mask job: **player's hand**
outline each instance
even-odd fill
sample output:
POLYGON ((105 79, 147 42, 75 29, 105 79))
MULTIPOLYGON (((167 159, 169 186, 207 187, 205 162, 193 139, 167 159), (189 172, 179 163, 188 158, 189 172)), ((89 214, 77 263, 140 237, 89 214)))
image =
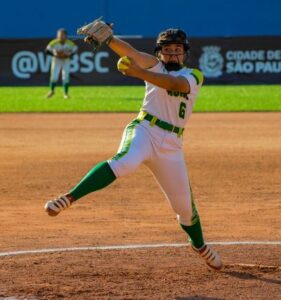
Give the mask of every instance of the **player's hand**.
POLYGON ((54 56, 58 58, 62 58, 63 54, 63 52, 62 51, 54 50, 53 51, 54 56))
POLYGON ((60 56, 61 59, 66 59, 70 57, 71 56, 67 53, 62 53, 60 56))
POLYGON ((77 29, 77 34, 86 36, 84 40, 86 42, 92 45, 93 49, 94 53, 95 52, 105 43, 109 43, 113 36, 113 24, 106 23, 102 21, 102 17, 101 17, 88 24, 77 29))
POLYGON ((70 56, 65 53, 66 52, 54 50, 53 52, 54 56, 61 59, 65 59, 69 57, 70 56))

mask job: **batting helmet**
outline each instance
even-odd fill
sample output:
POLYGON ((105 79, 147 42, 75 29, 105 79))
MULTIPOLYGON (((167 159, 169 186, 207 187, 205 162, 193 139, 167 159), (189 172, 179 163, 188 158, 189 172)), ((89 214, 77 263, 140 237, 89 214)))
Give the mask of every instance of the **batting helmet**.
POLYGON ((155 50, 154 50, 156 55, 161 49, 163 45, 170 44, 182 44, 184 47, 185 52, 187 53, 190 48, 189 42, 188 42, 186 33, 182 30, 180 29, 176 29, 170 28, 160 33, 157 38, 156 43, 155 50))

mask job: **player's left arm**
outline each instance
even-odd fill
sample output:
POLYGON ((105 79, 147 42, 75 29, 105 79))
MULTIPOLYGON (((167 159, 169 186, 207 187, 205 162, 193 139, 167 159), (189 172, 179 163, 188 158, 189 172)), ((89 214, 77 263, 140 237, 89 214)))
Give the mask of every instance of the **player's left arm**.
POLYGON ((70 47, 70 51, 63 53, 65 59, 66 58, 70 58, 76 54, 78 50, 78 48, 76 44, 72 41, 71 40, 67 40, 66 42, 70 47))

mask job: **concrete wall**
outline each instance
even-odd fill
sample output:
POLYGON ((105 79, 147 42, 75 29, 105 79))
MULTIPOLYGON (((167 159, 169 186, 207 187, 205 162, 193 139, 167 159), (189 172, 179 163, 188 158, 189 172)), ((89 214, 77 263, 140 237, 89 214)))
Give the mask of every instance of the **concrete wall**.
POLYGON ((52 37, 55 33, 57 28, 64 27, 68 30, 70 35, 75 35, 75 30, 79 25, 83 25, 102 15, 106 21, 115 22, 115 33, 122 35, 142 35, 146 37, 153 37, 160 31, 169 27, 180 27, 193 37, 267 35, 281 35, 281 20, 280 16, 281 6, 281 0, 238 0, 234 1, 226 0, 199 0, 195 1, 185 0, 102 0, 71 0, 65 1, 49 0, 45 1, 31 0, 11 0, 1 2, 0 19, 0 38, 52 37))

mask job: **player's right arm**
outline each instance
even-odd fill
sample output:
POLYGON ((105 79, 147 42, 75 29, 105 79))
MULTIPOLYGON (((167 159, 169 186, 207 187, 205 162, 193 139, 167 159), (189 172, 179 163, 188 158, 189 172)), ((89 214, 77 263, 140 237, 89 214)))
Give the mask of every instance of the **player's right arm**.
POLYGON ((120 39, 113 35, 112 25, 104 22, 99 18, 88 24, 81 27, 77 29, 77 34, 81 34, 86 36, 85 41, 91 44, 94 44, 94 49, 97 50, 102 44, 107 43, 110 48, 121 57, 128 56, 135 60, 140 67, 144 69, 150 68, 156 65, 158 62, 157 58, 152 55, 138 51, 128 43, 120 39))
POLYGON ((45 53, 52 56, 56 56, 57 53, 56 52, 54 48, 54 47, 57 42, 57 40, 55 39, 51 41, 50 41, 45 50, 45 53))
POLYGON ((126 56, 133 58, 141 68, 148 69, 154 66, 158 63, 158 61, 156 57, 147 53, 141 52, 137 50, 132 46, 128 43, 114 36, 108 45, 117 55, 121 57, 126 56))

